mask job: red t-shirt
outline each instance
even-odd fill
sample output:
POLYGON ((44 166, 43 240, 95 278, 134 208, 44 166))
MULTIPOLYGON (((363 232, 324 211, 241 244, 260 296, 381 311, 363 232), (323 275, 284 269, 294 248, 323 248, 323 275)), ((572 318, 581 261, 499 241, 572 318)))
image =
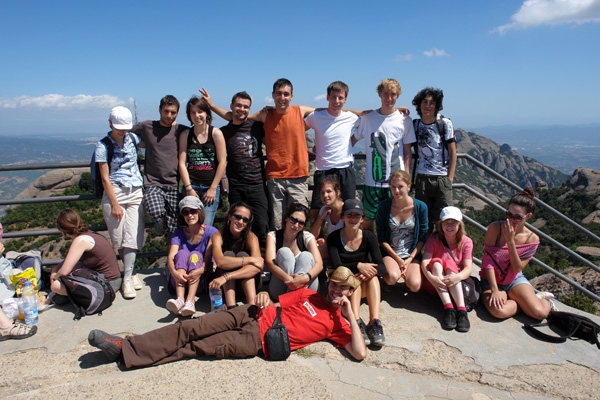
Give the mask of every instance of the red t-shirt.
MULTIPOLYGON (((293 351, 319 341, 327 339, 335 342, 340 348, 353 340, 349 323, 342 315, 341 310, 335 307, 324 297, 312 290, 303 288, 278 296, 282 308, 281 319, 288 331, 291 351, 293 351)), ((259 323, 263 352, 268 357, 265 340, 264 339, 266 331, 270 328, 276 316, 276 307, 271 306, 261 311, 259 318, 259 323)))

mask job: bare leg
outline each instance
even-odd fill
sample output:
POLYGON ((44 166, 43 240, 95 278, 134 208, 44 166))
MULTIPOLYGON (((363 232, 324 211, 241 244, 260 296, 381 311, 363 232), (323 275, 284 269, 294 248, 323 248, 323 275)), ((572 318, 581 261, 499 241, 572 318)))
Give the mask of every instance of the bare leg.
POLYGON ((414 293, 418 292, 421 288, 422 280, 422 274, 420 264, 417 262, 411 262, 407 267, 404 278, 406 286, 410 291, 414 293))
POLYGON ((369 310, 369 323, 372 323, 374 319, 380 319, 380 303, 381 299, 380 286, 379 281, 377 276, 375 276, 369 280, 361 285, 365 289, 369 310))

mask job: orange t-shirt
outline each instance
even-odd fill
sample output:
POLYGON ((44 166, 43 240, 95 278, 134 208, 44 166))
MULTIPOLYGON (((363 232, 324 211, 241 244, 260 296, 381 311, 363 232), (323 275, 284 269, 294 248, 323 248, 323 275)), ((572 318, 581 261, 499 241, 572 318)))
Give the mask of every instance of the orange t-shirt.
POLYGON ((304 120, 299 106, 290 106, 287 113, 283 114, 279 114, 274 110, 270 110, 266 118, 264 123, 266 155, 267 159, 266 170, 266 174, 267 178, 300 178, 309 176, 308 159, 308 151, 306 141, 304 120))

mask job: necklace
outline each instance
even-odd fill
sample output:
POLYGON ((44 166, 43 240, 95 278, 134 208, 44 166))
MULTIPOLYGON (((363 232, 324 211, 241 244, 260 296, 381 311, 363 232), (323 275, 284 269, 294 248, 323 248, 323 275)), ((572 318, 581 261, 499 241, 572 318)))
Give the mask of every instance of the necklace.
POLYGON ((357 231, 352 239, 348 240, 349 239, 346 234, 345 231, 342 231, 343 235, 347 238, 344 239, 344 241, 349 248, 353 250, 356 250, 360 244, 362 242, 359 242, 356 244, 353 242, 360 237, 360 231, 357 231))

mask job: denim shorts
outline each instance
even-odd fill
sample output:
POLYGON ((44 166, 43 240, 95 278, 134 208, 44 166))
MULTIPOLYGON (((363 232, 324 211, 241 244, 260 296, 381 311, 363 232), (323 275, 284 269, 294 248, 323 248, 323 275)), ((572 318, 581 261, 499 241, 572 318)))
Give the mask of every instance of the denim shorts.
MULTIPOLYGON (((522 284, 526 284, 531 286, 530 282, 524 276, 521 271, 511 283, 505 285, 499 284, 497 285, 499 290, 504 291, 507 293, 513 288, 518 285, 522 284)), ((489 281, 482 278, 481 283, 481 290, 482 292, 486 290, 490 289, 489 281)))

